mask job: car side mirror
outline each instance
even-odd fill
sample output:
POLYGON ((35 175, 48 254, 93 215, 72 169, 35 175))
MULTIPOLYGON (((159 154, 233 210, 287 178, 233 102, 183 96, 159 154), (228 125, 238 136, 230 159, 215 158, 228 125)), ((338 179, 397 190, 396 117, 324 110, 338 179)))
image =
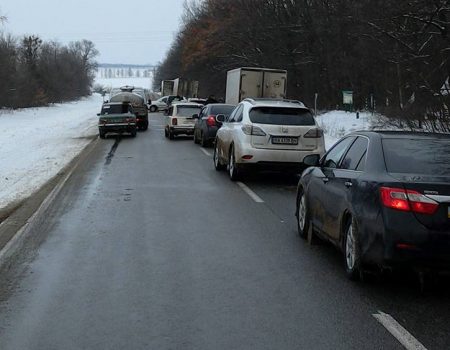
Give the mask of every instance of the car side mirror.
POLYGON ((314 154, 310 155, 308 155, 303 158, 303 163, 308 166, 319 166, 320 164, 320 155, 314 154))
POLYGON ((102 113, 97 113, 97 116, 100 116, 101 114, 102 113))
POLYGON ((217 122, 223 123, 227 121, 227 119, 225 115, 223 114, 218 114, 215 119, 216 119, 217 122))

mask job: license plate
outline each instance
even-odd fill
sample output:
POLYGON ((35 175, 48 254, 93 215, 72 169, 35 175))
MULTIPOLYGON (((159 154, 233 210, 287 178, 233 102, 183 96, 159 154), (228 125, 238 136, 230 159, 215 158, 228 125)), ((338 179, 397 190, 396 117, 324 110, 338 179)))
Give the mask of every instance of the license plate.
POLYGON ((298 138, 292 137, 273 137, 272 139, 272 143, 275 144, 281 144, 294 145, 298 145, 298 138))

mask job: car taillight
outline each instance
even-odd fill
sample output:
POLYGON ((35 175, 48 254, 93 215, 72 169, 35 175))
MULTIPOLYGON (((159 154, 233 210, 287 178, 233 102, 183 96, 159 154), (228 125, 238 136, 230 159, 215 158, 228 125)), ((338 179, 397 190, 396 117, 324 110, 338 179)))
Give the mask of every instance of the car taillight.
POLYGON ((208 126, 216 126, 216 122, 215 117, 214 115, 211 115, 207 118, 206 122, 208 126))
POLYGON ((132 118, 126 118, 126 122, 129 123, 133 122, 135 120, 132 118))
POLYGON ((310 129, 304 136, 304 138, 321 138, 323 135, 323 130, 321 129, 310 129))
POLYGON ((259 136, 266 136, 266 134, 261 128, 251 125, 243 125, 242 128, 241 128, 244 133, 244 134, 248 135, 259 136))
POLYGON ((172 125, 178 125, 178 121, 177 118, 172 118, 172 125))
POLYGON ((411 211, 422 214, 434 214, 436 211, 439 205, 437 202, 426 196, 416 191, 397 188, 381 187, 380 190, 381 199, 384 206, 394 209, 404 211, 411 211))

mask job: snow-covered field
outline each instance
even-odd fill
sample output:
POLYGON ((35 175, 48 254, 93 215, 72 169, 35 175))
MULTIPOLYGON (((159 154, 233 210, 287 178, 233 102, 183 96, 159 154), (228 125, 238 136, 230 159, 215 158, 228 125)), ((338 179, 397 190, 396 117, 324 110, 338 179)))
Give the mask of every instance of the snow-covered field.
MULTIPOLYGON (((8 205, 26 198, 59 172, 63 168, 88 144, 89 138, 97 135, 97 117, 102 101, 102 97, 97 94, 73 103, 59 104, 48 107, 27 109, 16 111, 0 111, 0 209, 8 205)), ((356 120, 356 114, 336 111, 323 114, 317 117, 318 123, 325 131, 327 148, 331 147, 334 142, 342 136, 351 131, 371 128, 371 114, 361 113, 360 118, 356 120)), ((150 83, 150 79, 139 78, 98 79, 96 83, 109 84, 114 87, 125 85, 133 85, 146 87, 146 82, 150 83)))
POLYGON ((109 89, 123 86, 127 85, 131 86, 140 87, 147 89, 151 89, 152 82, 151 78, 114 78, 110 79, 97 77, 95 83, 96 84, 102 85, 105 89, 109 90, 109 89))
POLYGON ((48 107, 26 109, 15 111, 0 111, 0 209, 12 203, 25 198, 38 189, 70 162, 89 142, 88 138, 97 134, 97 114, 100 110, 102 99, 100 95, 96 94, 88 98, 72 103, 59 104, 48 107))

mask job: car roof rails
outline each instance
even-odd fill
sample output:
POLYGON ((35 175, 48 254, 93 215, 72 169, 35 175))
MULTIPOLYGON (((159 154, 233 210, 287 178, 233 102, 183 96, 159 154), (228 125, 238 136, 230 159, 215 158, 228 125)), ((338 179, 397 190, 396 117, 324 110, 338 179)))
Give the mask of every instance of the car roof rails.
POLYGON ((305 107, 304 103, 298 100, 289 99, 267 98, 247 98, 242 101, 246 101, 254 105, 258 102, 279 102, 294 103, 298 104, 303 107, 305 107))

